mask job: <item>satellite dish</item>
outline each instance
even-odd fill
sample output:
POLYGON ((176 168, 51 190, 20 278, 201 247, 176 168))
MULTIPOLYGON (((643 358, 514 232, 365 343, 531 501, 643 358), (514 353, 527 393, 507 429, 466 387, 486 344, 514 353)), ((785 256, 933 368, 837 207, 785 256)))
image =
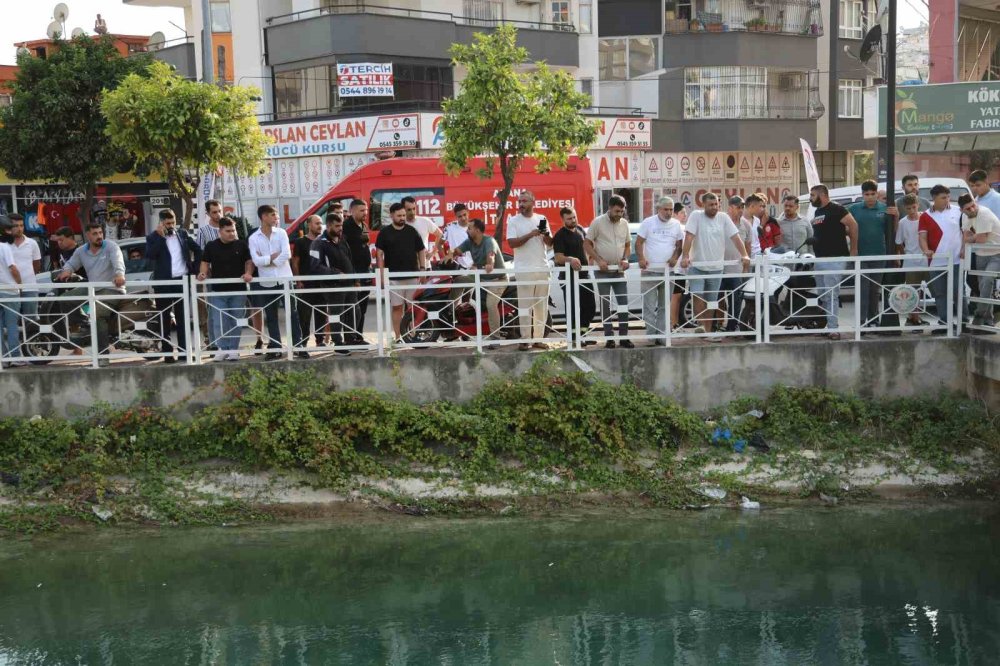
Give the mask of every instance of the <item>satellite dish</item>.
POLYGON ((77 27, 72 30, 71 35, 74 39, 75 38, 85 35, 85 31, 81 28, 77 27))
POLYGON ((61 35, 63 30, 62 24, 57 21, 52 21, 47 28, 47 35, 49 39, 54 40, 58 39, 61 35))
POLYGON ((160 31, 156 31, 150 36, 147 44, 149 48, 154 50, 160 48, 165 42, 165 34, 160 31))
POLYGON ((67 19, 68 15, 68 8, 67 4, 60 2, 55 7, 53 11, 53 16, 54 20, 64 24, 67 19))
POLYGON ((882 39, 882 30, 881 26, 877 24, 871 28, 865 36, 862 43, 860 51, 859 60, 863 63, 867 63, 880 47, 882 39))

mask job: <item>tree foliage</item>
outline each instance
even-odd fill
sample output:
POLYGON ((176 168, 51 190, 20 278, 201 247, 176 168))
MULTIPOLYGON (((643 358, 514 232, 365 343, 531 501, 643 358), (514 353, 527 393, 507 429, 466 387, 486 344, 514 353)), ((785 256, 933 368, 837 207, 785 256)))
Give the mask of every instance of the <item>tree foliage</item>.
POLYGON ((263 169, 268 139, 260 128, 255 115, 255 100, 260 93, 256 88, 243 86, 220 87, 184 79, 164 63, 154 62, 148 68, 148 76, 129 75, 118 88, 106 95, 101 107, 107 122, 107 134, 115 145, 155 164, 173 192, 185 201, 185 226, 190 226, 194 199, 201 175, 223 167, 240 174, 256 175, 263 169))
POLYGON ((451 49, 453 63, 468 69, 459 94, 453 99, 445 101, 441 128, 445 138, 443 162, 450 173, 459 173, 471 158, 483 155, 486 159, 486 168, 478 174, 481 178, 490 178, 498 167, 505 186, 498 194, 499 206, 495 236, 502 240, 507 201, 514 183, 515 174, 526 157, 537 160, 537 171, 544 172, 555 166, 565 167, 571 154, 583 156, 596 137, 596 124, 584 118, 580 112, 591 104, 590 97, 577 91, 569 73, 550 69, 544 62, 529 63, 527 50, 516 45, 517 29, 511 26, 502 26, 490 35, 476 33, 473 44, 454 44, 451 49), (521 71, 528 65, 531 71, 521 71))
POLYGON ((106 122, 99 108, 105 91, 114 89, 128 74, 145 72, 150 60, 142 54, 126 58, 119 54, 110 37, 93 38, 82 35, 69 41, 58 40, 46 59, 27 54, 18 56, 19 71, 12 85, 13 103, 0 111, 0 166, 15 180, 61 182, 86 195, 82 214, 89 216, 91 200, 97 183, 112 175, 132 169, 135 158, 130 151, 111 145, 105 134, 106 122))

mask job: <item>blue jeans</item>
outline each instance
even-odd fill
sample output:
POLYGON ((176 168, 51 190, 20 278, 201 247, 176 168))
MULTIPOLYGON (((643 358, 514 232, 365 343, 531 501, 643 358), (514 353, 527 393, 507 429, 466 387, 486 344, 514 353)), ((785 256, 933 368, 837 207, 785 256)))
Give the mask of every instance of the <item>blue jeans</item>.
MULTIPOLYGON (((995 275, 978 276, 979 297, 987 299, 993 297, 995 281, 1000 270, 1000 255, 986 256, 978 255, 976 259, 976 271, 989 271, 995 275)), ((975 317, 978 323, 991 326, 995 325, 994 306, 989 303, 978 303, 976 310, 975 317)))
POLYGON ((246 318, 246 305, 247 293, 243 291, 234 291, 230 292, 214 292, 208 296, 209 311, 209 331, 216 331, 216 337, 210 337, 210 342, 215 344, 220 351, 233 351, 238 349, 241 338, 242 328, 237 320, 246 318))
POLYGON ((952 275, 952 289, 949 297, 947 285, 947 273, 948 267, 940 267, 932 268, 928 280, 928 287, 935 302, 936 314, 940 324, 947 324, 949 304, 959 319, 963 318, 966 303, 964 299, 960 299, 961 288, 965 285, 960 276, 960 265, 954 263, 951 267, 952 275))
MULTIPOLYGON (((281 284, 267 287, 255 282, 252 286, 253 291, 251 298, 254 307, 263 309, 267 331, 268 341, 268 348, 281 348, 281 337, 279 321, 279 310, 284 302, 284 296, 281 284)), ((294 346, 304 346, 299 319, 295 305, 295 299, 291 298, 291 309, 292 337, 294 346)))
POLYGON ((826 314, 827 324, 827 329, 838 329, 839 296, 841 283, 843 276, 840 272, 845 270, 846 263, 842 261, 829 261, 817 258, 814 265, 815 270, 822 271, 838 271, 837 273, 816 275, 815 278, 819 304, 826 314))
MULTIPOLYGON (((2 329, 2 337, 0 337, 0 348, 4 357, 17 357, 21 356, 19 334, 19 309, 20 303, 2 303, 0 307, 0 329, 2 329)), ((12 298, 18 295, 12 292, 0 292, 0 298, 12 298)))

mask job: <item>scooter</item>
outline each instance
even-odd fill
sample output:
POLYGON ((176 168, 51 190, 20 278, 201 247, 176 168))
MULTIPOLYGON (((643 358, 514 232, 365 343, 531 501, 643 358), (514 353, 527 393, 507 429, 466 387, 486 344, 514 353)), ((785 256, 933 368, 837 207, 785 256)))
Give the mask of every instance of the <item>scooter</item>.
MULTIPOLYGON (((405 306, 401 326, 404 341, 410 343, 425 343, 434 342, 443 337, 447 341, 465 337, 474 337, 477 331, 476 310, 470 299, 472 285, 461 285, 457 288, 466 287, 466 292, 458 299, 452 299, 451 293, 455 286, 454 276, 432 276, 419 289, 414 289, 405 306)), ((518 333, 518 328, 515 324, 517 317, 517 311, 513 304, 517 301, 515 285, 508 285, 505 289, 499 306, 501 323, 500 338, 514 338, 518 333)), ((479 307, 479 314, 482 336, 491 335, 486 307, 479 307)), ((458 270, 458 265, 451 260, 436 265, 437 270, 458 270)), ((482 291, 480 303, 485 303, 485 290, 482 291)))
POLYGON ((792 272, 786 278, 783 284, 773 294, 772 307, 776 307, 770 314, 771 323, 789 328, 816 329, 825 328, 827 321, 827 312, 817 305, 808 305, 811 299, 814 303, 819 297, 815 276, 811 274, 817 257, 810 252, 801 252, 803 247, 813 245, 815 240, 810 236, 796 250, 791 251, 779 246, 771 249, 771 256, 786 259, 797 259, 792 272))

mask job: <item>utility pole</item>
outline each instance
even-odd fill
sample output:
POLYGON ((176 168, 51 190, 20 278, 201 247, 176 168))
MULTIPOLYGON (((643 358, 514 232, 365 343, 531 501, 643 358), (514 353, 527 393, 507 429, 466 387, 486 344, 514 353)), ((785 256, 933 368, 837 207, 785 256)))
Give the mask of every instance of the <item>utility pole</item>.
POLYGON ((213 83, 214 79, 213 62, 212 27, 210 0, 201 0, 202 22, 202 81, 206 83, 213 83))
POLYGON ((885 76, 886 84, 886 180, 887 206, 894 206, 896 197, 894 188, 895 176, 895 107, 896 85, 896 0, 887 0, 888 18, 886 34, 885 76))

